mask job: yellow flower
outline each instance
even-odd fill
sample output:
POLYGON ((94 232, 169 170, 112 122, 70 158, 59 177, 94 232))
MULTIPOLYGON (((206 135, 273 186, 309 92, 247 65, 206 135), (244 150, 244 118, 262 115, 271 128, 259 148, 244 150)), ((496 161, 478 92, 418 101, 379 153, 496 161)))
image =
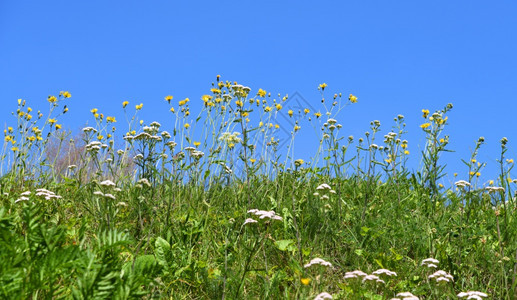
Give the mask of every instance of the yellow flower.
MULTIPOLYGON (((20 104, 21 106, 22 100, 22 99, 18 99, 17 101, 19 106, 20 104)), ((49 97, 50 97, 50 96, 49 95, 49 97)))
POLYGON ((94 115, 95 118, 98 118, 99 116, 98 112, 97 114, 96 112, 94 115))
POLYGON ((233 143, 229 143, 231 144, 228 144, 228 146, 231 150, 235 145, 233 143))
POLYGON ((13 147, 10 149, 14 152, 18 151, 20 149, 17 147, 13 147))
POLYGON ((515 162, 514 161, 513 159, 507 159, 507 161, 506 159, 507 163, 511 164, 515 162))
POLYGON ((104 139, 104 136, 99 134, 97 137, 98 140, 100 140, 104 139))
POLYGON ((311 111, 310 110, 306 108, 305 110, 304 108, 304 113, 307 114, 311 111))
POLYGON ((173 96, 169 95, 165 97, 165 99, 169 104, 170 102, 173 98, 173 96))
POLYGON ((55 127, 56 130, 58 130, 62 128, 62 125, 60 124, 56 124, 55 127))
POLYGON ((470 171, 469 174, 470 176, 474 176, 475 173, 472 171, 470 171))
POLYGON ((454 173, 453 176, 456 177, 457 177, 458 173, 454 173))
POLYGON ((327 86, 327 84, 325 83, 323 83, 319 85, 319 89, 324 90, 327 86))
POLYGON ((303 163, 304 165, 304 160, 302 159, 298 159, 296 160, 295 161, 295 165, 298 167, 302 165, 303 163))
POLYGON ((480 177, 481 173, 479 172, 477 172, 476 175, 478 177, 480 177))
POLYGON ((171 107, 170 110, 173 114, 175 111, 173 107, 171 107))
POLYGON ((48 96, 48 99, 47 99, 49 103, 54 103, 58 100, 57 99, 55 96, 48 96))
POLYGON ((322 114, 319 112, 318 112, 314 114, 317 118, 321 117, 322 114))
POLYGON ((255 163, 256 161, 256 159, 252 158, 249 160, 251 163, 255 163))
POLYGON ((442 138, 438 141, 441 143, 444 143, 445 142, 444 138, 442 138))
POLYGON ((71 94, 67 91, 61 91, 60 94, 62 96, 65 98, 70 98, 71 96, 71 94))
POLYGON ((136 134, 136 130, 132 130, 130 133, 132 134, 130 135, 135 135, 136 134))
POLYGON ((198 142, 195 142, 193 143, 195 147, 197 147, 202 143, 198 142))
POLYGON ((211 97, 213 96, 208 95, 203 95, 201 98, 205 103, 213 98, 211 97))
POLYGON ((428 127, 432 124, 428 123, 423 123, 425 124, 421 124, 420 127, 423 129, 429 128, 428 127))
POLYGON ((236 103, 235 104, 239 107, 243 107, 243 102, 239 100, 238 100, 234 102, 236 103))
POLYGON ((404 153, 405 155, 409 155, 411 153, 407 150, 405 150, 404 153))
POLYGON ((33 142, 37 139, 36 138, 35 136, 31 136, 27 138, 29 141, 33 142))
POLYGON ((50 124, 54 124, 58 121, 55 119, 50 119, 48 120, 50 124))
POLYGON ((476 159, 471 159, 472 164, 473 163, 476 163, 477 162, 476 159))
POLYGON ((220 94, 221 92, 221 90, 219 89, 213 88, 212 87, 211 92, 215 94, 220 94))
POLYGON ((136 111, 137 110, 141 110, 143 107, 143 103, 140 104, 135 106, 136 111))
POLYGON ((358 98, 352 94, 350 94, 349 97, 349 101, 352 103, 356 103, 358 98))
POLYGON ((280 126, 277 124, 275 126, 276 129, 279 129, 280 126))
POLYGON ((259 123, 259 127, 262 127, 263 126, 263 122, 261 120, 259 123))
POLYGON ((297 125, 294 126, 294 131, 296 132, 301 129, 301 127, 297 125))
POLYGON ((265 97, 267 93, 265 90, 259 89, 258 93, 257 94, 261 97, 265 97))
POLYGON ((190 126, 190 124, 186 123, 184 126, 185 129, 188 129, 190 126))
POLYGON ((293 112, 294 111, 290 110, 289 109, 288 114, 291 118, 293 114, 293 112))
POLYGON ((303 285, 309 285, 311 280, 310 278, 301 278, 300 280, 303 285))
POLYGON ((8 127, 8 132, 11 133, 13 132, 13 127, 8 126, 10 127, 8 127))
POLYGON ((429 114, 429 110, 425 109, 422 109, 423 117, 423 118, 427 118, 427 117, 429 114))
POLYGON ((490 180, 489 183, 491 185, 495 184, 494 183, 494 180, 490 180))
POLYGON ((282 105, 280 104, 276 104, 276 108, 277 110, 281 110, 282 109, 282 105))
POLYGON ((127 108, 125 107, 130 103, 128 101, 124 101, 122 104, 123 108, 127 108))
POLYGON ((267 106, 264 108, 265 113, 266 112, 270 112, 271 111, 271 107, 267 106))
POLYGON ((29 108, 28 106, 27 111, 29 114, 32 110, 32 108, 30 107, 29 108))
POLYGON ((5 142, 10 142, 12 139, 12 137, 10 136, 6 136, 4 139, 5 142))
POLYGON ((140 120, 139 123, 141 126, 144 124, 144 120, 140 120))

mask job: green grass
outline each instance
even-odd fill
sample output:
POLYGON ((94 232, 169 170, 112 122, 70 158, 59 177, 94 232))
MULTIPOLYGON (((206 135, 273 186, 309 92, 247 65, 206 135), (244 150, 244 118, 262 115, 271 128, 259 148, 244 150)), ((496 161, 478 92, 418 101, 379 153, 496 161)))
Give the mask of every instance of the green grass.
MULTIPOLYGON (((390 299, 402 292, 410 292, 421 299, 455 299, 460 292, 481 291, 493 299, 516 299, 517 225, 510 172, 514 162, 505 158, 507 140, 501 140, 500 174, 495 174, 495 181, 484 186, 478 183, 476 174, 485 166, 475 160, 484 140, 480 138, 471 157, 464 162, 470 167, 465 186, 445 187, 441 185, 444 170, 439 161, 440 154, 447 150, 446 115, 452 105, 424 117, 429 126, 421 128, 428 141, 421 154, 423 169, 412 173, 405 166, 409 149, 402 136, 405 132, 404 116, 395 117, 394 135, 384 137, 383 149, 379 149, 380 122, 372 122, 371 132, 356 142, 353 137, 342 139, 331 118, 343 107, 358 100, 350 96, 346 105, 332 104, 322 115, 320 147, 311 162, 298 160, 289 156, 297 130, 293 130, 287 158, 282 158, 276 146, 274 127, 276 113, 263 108, 277 103, 263 93, 252 98, 244 88, 225 83, 206 102, 200 118, 189 118, 188 102, 175 109, 175 126, 167 136, 158 125, 139 124, 136 112, 128 121, 128 137, 121 152, 115 149, 116 128, 95 110, 97 125, 72 144, 68 144, 68 136, 55 127, 59 103, 67 100, 64 93, 50 104, 49 117, 32 118, 24 102, 20 102, 17 127, 6 128, 0 183, 0 299, 128 299, 132 298, 199 299, 313 299, 322 292, 328 292, 335 299, 390 299), (396 272, 396 276, 379 275, 380 282, 344 277, 356 269, 371 274, 380 268, 396 272), (439 269, 453 276, 453 280, 438 282, 429 276, 439 269), (427 257, 439 260, 435 269, 421 264, 427 257), (306 265, 315 258, 321 258, 333 266, 306 265), (252 209, 275 211, 262 219, 252 209), (224 132, 240 132, 238 136, 220 139, 224 132), (220 94, 232 95, 232 100, 215 101, 220 94), (485 186, 505 188, 488 191, 485 186), (252 116, 264 123, 248 121, 252 116), (201 134, 192 133, 197 124, 201 134), (252 147, 262 140, 264 147, 252 147), (191 145, 197 150, 184 150, 191 145)), ((312 125, 321 118, 313 115, 312 125)))

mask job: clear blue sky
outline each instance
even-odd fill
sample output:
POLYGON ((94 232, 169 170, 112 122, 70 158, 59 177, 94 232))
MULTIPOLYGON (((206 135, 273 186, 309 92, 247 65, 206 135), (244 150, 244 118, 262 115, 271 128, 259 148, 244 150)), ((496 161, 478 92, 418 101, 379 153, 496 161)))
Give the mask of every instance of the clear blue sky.
MULTIPOLYGON (((411 151, 416 155, 423 143, 421 109, 437 110, 451 102, 455 105, 449 117, 450 148, 458 152, 443 156, 451 172, 466 172, 459 159, 467 158, 479 135, 486 137, 486 144, 481 150, 479 159, 488 163, 487 179, 496 177, 495 160, 498 156, 500 138, 506 135, 510 139, 508 156, 517 159, 514 145, 517 141, 516 101, 517 91, 517 2, 509 1, 207 1, 0 1, 0 81, 1 125, 15 121, 10 115, 19 97, 25 99, 35 108, 47 107, 46 96, 64 90, 70 91, 73 97, 69 102, 70 114, 61 120, 68 128, 77 129, 92 119, 89 110, 94 107, 121 118, 121 102, 127 100, 133 104, 144 102, 141 117, 147 121, 156 120, 166 125, 170 117, 163 96, 170 94, 178 100, 189 96, 195 102, 208 91, 217 74, 228 80, 235 80, 256 90, 262 88, 273 93, 292 94, 297 91, 315 106, 319 105, 318 83, 327 82, 329 93, 340 92, 357 95, 359 102, 343 111, 337 118, 344 126, 343 132, 358 137, 368 130, 370 120, 381 120, 384 135, 389 131, 397 114, 406 115, 411 151)), ((297 156, 309 158, 305 151, 313 142, 305 138, 297 143, 297 156)))

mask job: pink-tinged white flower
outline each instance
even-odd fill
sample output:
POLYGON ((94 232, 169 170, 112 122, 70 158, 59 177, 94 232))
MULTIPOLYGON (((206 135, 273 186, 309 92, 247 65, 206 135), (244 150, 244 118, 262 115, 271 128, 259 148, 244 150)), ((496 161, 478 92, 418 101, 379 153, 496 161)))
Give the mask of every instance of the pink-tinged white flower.
POLYGON ((43 197, 47 200, 54 199, 61 199, 62 197, 58 195, 55 194, 55 193, 45 189, 41 188, 36 190, 36 194, 35 195, 39 197, 43 197))
POLYGON ((319 264, 320 265, 325 266, 332 267, 332 265, 331 263, 324 260, 320 258, 313 258, 309 263, 304 265, 305 268, 307 268, 313 265, 319 264))
POLYGON ((393 298, 390 300, 418 300, 420 299, 411 293, 409 292, 404 292, 396 294, 397 298, 393 298), (401 298, 398 298, 399 297, 401 298))
POLYGON ((29 191, 27 191, 20 194, 22 196, 27 196, 31 195, 31 192, 29 191))
POLYGON ((368 281, 374 281, 380 283, 386 283, 376 275, 370 274, 372 275, 368 275, 364 276, 363 280, 362 280, 363 282, 368 281))
POLYGON ((250 223, 257 223, 259 222, 251 218, 247 218, 243 224, 243 226, 250 223))
POLYGON ((442 270, 439 270, 429 276, 428 277, 429 279, 433 279, 437 281, 438 282, 444 281, 449 282, 454 280, 453 276, 450 274, 442 270))
POLYGON ((504 194, 505 190, 503 187, 496 187, 488 186, 490 187, 486 187, 485 190, 486 190, 490 193, 495 192, 503 192, 504 194))
POLYGON ((259 216, 259 219, 263 219, 268 218, 272 220, 277 220, 281 221, 283 217, 276 215, 277 214, 273 211, 265 211, 256 209, 252 209, 247 211, 249 212, 247 213, 251 213, 257 216, 259 216))
POLYGON ((480 299, 488 297, 489 296, 485 293, 477 291, 470 291, 466 292, 462 292, 457 295, 459 298, 463 298, 467 297, 467 299, 480 299))
POLYGON ((375 271, 371 274, 378 275, 380 275, 384 274, 388 276, 397 276, 397 273, 386 269, 380 269, 375 271))
POLYGON ((364 277, 368 275, 364 272, 360 270, 354 270, 356 271, 346 272, 344 278, 345 279, 351 279, 355 278, 364 277))
POLYGON ((326 292, 324 292, 319 294, 313 299, 316 300, 321 300, 328 299, 332 299, 332 295, 326 292))

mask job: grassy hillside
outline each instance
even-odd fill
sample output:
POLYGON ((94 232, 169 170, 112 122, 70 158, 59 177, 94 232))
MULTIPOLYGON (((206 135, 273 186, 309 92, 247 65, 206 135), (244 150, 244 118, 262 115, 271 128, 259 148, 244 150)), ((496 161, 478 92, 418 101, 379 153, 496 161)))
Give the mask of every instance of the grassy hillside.
POLYGON ((191 116, 188 99, 173 100, 172 96, 165 97, 176 126, 166 130, 157 122, 145 123, 137 118, 144 104, 121 103, 129 121, 126 125, 94 108, 92 113, 97 125, 85 128, 80 136, 72 139, 59 122, 71 95, 67 91, 48 98, 49 113, 34 112, 24 100, 18 101, 17 123, 5 128, 0 183, 0 297, 7 299, 127 299, 131 298, 202 299, 412 299, 517 299, 517 250, 514 184, 509 174, 515 162, 505 157, 507 140, 501 140, 500 174, 493 174, 495 179, 482 186, 477 179, 484 165, 476 161, 477 152, 484 142, 483 137, 478 140, 471 157, 466 159, 470 174, 450 187, 444 187, 440 180, 445 174, 439 159, 442 152, 447 151, 447 114, 452 105, 432 113, 424 109, 421 129, 428 139, 423 152, 410 154, 403 115, 396 116, 391 131, 380 134, 380 122, 373 121, 369 132, 362 138, 345 137, 335 117, 340 110, 358 101, 357 96, 325 95, 326 83, 318 87, 324 100, 320 111, 283 109, 289 96, 274 98, 261 88, 255 95, 248 87, 218 79, 202 99, 204 106, 199 115, 191 116), (292 148, 296 135, 307 123, 320 129, 319 149, 309 162, 293 157, 292 148), (288 143, 278 138, 280 113, 292 120, 288 143), (410 172, 406 167, 407 155, 420 155, 423 167, 420 172, 410 172))

